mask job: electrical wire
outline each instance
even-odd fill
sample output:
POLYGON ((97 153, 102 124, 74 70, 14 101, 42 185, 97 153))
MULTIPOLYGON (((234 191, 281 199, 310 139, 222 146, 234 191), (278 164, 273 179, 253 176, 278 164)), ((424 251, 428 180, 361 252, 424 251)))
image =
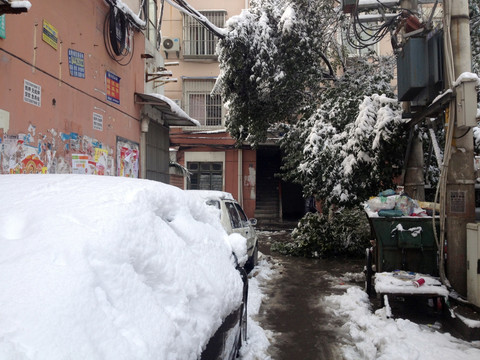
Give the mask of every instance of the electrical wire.
MULTIPOLYGON (((132 41, 130 45, 130 49, 124 46, 125 38, 123 38, 123 43, 120 51, 119 47, 115 48, 116 34, 116 28, 111 28, 112 24, 112 17, 117 18, 111 14, 114 10, 114 6, 111 4, 110 10, 107 14, 104 21, 104 31, 103 31, 105 47, 110 58, 122 66, 126 66, 130 64, 131 60, 133 59, 135 46, 134 41, 134 36, 130 36, 132 41)), ((129 36, 129 35, 132 30, 130 21, 126 20, 127 24, 125 26, 125 37, 129 36)))
MULTIPOLYGON (((351 19, 346 32, 346 38, 348 45, 355 49, 364 49, 370 47, 379 42, 389 34, 394 38, 394 32, 398 30, 408 18, 414 14, 412 10, 399 7, 392 5, 385 5, 380 0, 376 0, 379 6, 379 12, 385 20, 379 24, 375 25, 371 23, 362 22, 358 5, 360 0, 356 0, 356 4, 352 13, 351 19), (386 15, 390 15, 387 20, 386 15)), ((393 42, 394 46, 394 51, 397 46, 396 42, 393 42)))

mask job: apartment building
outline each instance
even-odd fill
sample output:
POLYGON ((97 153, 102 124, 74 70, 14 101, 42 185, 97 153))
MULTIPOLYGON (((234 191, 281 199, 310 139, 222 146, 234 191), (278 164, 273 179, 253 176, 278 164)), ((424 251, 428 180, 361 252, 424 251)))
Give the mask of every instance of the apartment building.
POLYGON ((157 10, 156 1, 129 0, 37 1, 20 13, 10 10, 16 7, 13 0, 2 1, 0 28, 0 174, 35 173, 69 173, 139 177, 169 182, 168 126, 196 124, 188 115, 177 111, 175 104, 163 95, 154 85, 152 79, 162 77, 163 58, 157 49, 157 10))
MULTIPOLYGON (((161 51, 166 63, 179 63, 170 68, 176 81, 165 84, 165 95, 172 99, 190 116, 200 122, 200 127, 174 127, 170 128, 171 159, 177 166, 171 168, 170 184, 186 189, 203 189, 222 190, 232 193, 241 203, 249 217, 272 220, 281 220, 284 216, 282 209, 282 181, 273 175, 280 170, 280 152, 275 140, 254 150, 247 144, 237 145, 225 129, 225 109, 220 95, 210 95, 219 73, 219 65, 215 50, 218 39, 198 22, 190 16, 183 14, 177 9, 165 4, 161 28, 162 38, 161 51)), ((249 5, 247 0, 190 0, 189 4, 200 12, 218 27, 222 28, 230 17, 240 14, 249 5)), ((298 208, 303 211, 300 189, 296 193, 300 198, 298 208)))

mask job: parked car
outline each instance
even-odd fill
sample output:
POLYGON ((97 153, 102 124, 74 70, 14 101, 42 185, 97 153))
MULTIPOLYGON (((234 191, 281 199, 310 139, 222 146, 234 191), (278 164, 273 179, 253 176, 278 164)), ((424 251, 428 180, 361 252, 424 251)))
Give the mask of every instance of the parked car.
POLYGON ((0 359, 114 359, 118 360, 147 359, 234 359, 246 335, 247 275, 235 260, 247 254, 232 254, 232 238, 223 229, 217 216, 206 212, 204 201, 190 197, 181 189, 154 181, 105 176, 63 175, 0 175, 0 320, 0 359))
POLYGON ((245 269, 249 272, 257 265, 258 259, 258 238, 254 227, 257 223, 257 220, 253 218, 249 219, 246 215, 240 204, 235 200, 231 193, 219 191, 207 190, 188 190, 204 200, 208 205, 213 206, 220 210, 220 219, 223 226, 228 234, 237 233, 245 237, 247 244, 248 259, 245 265, 245 269))

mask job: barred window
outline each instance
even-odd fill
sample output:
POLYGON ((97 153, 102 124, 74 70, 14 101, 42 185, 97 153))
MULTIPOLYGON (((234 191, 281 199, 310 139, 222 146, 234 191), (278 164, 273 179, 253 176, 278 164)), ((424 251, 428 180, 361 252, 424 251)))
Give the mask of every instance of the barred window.
MULTIPOLYGON (((199 22, 194 18, 185 14, 183 17, 184 45, 184 57, 187 58, 205 58, 215 57, 216 46, 218 39, 212 32, 207 29, 199 22)), ((220 10, 222 11, 198 11, 204 16, 213 24, 221 29, 225 26, 226 11, 220 10)))
POLYGON ((219 94, 212 95, 210 94, 215 83, 215 79, 206 79, 198 80, 184 79, 183 83, 184 85, 184 89, 185 109, 189 116, 199 121, 201 125, 210 126, 222 126, 222 100, 219 94))
POLYGON ((187 189, 214 190, 223 191, 223 164, 220 162, 187 162, 187 167, 190 173, 190 178, 187 185, 187 189))

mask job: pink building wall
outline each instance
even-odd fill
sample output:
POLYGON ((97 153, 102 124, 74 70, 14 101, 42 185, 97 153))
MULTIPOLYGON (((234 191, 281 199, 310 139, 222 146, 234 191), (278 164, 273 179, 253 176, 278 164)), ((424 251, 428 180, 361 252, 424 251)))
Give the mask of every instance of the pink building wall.
POLYGON ((104 0, 65 1, 44 0, 34 2, 29 12, 19 15, 5 14, 5 38, 0 38, 0 173, 38 172, 55 173, 69 173, 79 171, 116 176, 119 171, 124 175, 138 176, 138 165, 140 134, 140 106, 134 103, 134 91, 143 92, 144 82, 144 61, 140 56, 145 47, 144 34, 133 30, 132 58, 128 66, 121 66, 107 54, 104 37, 104 26, 109 7, 104 0), (83 54, 84 78, 72 76, 69 67, 69 48, 83 54), (107 99, 107 71, 119 77, 119 104, 107 99), (25 80, 41 88, 34 105, 25 100, 25 80), (56 31, 49 42, 44 40, 43 32, 56 31), (76 161, 76 155, 85 155, 76 161), (133 156, 125 158, 133 150, 133 156), (97 120, 94 125, 94 113, 97 120))

